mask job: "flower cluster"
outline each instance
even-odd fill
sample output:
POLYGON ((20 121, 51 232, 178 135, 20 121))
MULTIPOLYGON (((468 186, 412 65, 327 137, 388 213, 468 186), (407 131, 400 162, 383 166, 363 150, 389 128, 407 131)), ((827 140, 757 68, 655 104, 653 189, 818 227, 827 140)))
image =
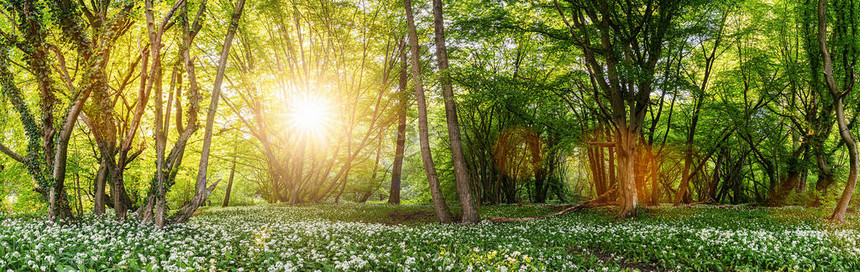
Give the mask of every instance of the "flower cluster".
MULTIPOLYGON (((615 221, 602 210, 578 213, 549 219, 512 224, 481 224, 473 226, 426 224, 408 225, 391 225, 333 220, 338 217, 354 218, 354 214, 379 215, 373 210, 386 210, 392 206, 323 205, 294 207, 254 207, 211 209, 197 216, 185 225, 168 226, 163 232, 134 221, 118 222, 108 219, 89 218, 73 224, 55 224, 29 219, 7 219, 0 221, 0 266, 4 270, 66 271, 79 270, 190 271, 556 271, 613 271, 648 268, 679 271, 741 270, 746 271, 772 270, 855 271, 860 269, 860 232, 850 228, 830 228, 823 224, 783 221, 762 210, 695 209, 695 213, 682 216, 670 216, 668 212, 625 221, 615 221)), ((515 207, 486 207, 484 214, 509 213, 515 207)))

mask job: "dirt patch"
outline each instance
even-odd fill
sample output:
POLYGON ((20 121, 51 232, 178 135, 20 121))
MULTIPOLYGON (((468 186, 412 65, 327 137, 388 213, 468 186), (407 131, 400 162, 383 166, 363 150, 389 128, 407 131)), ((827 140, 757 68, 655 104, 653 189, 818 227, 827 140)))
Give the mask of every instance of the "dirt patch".
POLYGON ((428 211, 413 211, 395 210, 388 213, 388 219, 380 223, 388 225, 413 224, 432 222, 436 221, 435 220, 435 213, 428 211))
POLYGON ((622 268, 633 270, 643 271, 667 271, 667 270, 659 268, 656 264, 636 262, 628 259, 618 260, 611 254, 609 254, 600 250, 588 250, 584 252, 575 249, 571 249, 567 252, 573 255, 577 255, 585 257, 593 257, 598 259, 602 261, 602 263, 613 263, 618 265, 622 268))

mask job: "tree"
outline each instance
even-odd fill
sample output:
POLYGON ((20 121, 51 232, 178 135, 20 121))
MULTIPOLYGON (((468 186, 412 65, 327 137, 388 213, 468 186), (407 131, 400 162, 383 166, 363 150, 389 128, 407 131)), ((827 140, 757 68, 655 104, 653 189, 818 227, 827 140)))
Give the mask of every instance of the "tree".
POLYGON ((233 186, 234 179, 236 170, 236 157, 233 157, 231 164, 230 173, 229 175, 227 187, 225 191, 225 195, 223 200, 222 207, 228 207, 229 205, 230 197, 233 186))
POLYGON ((681 9, 680 2, 672 0, 652 1, 630 1, 619 3, 611 3, 603 1, 571 1, 572 5, 564 8, 555 0, 554 4, 564 23, 567 27, 574 42, 581 51, 588 71, 603 95, 608 101, 610 118, 614 131, 614 146, 617 161, 619 201, 619 217, 628 217, 633 215, 638 205, 638 199, 635 178, 635 165, 639 148, 637 142, 640 135, 655 78, 655 67, 662 57, 663 44, 669 38, 666 34, 672 28, 675 16, 681 9))
POLYGON ((245 27, 238 33, 242 44, 230 58, 231 66, 236 65, 238 73, 229 71, 226 78, 231 81, 231 75, 240 75, 238 80, 233 77, 231 89, 238 90, 234 97, 222 98, 261 148, 258 158, 264 165, 266 177, 262 178, 262 194, 265 201, 299 204, 341 200, 342 195, 353 185, 366 156, 378 153, 374 148, 381 135, 396 122, 389 111, 396 104, 397 92, 391 89, 395 82, 392 73, 396 71, 399 53, 403 46, 397 46, 404 35, 402 27, 390 28, 398 18, 402 18, 402 10, 394 1, 368 2, 364 5, 349 2, 339 3, 312 1, 287 2, 273 1, 259 7, 267 28, 245 27), (298 126, 294 110, 304 107, 308 99, 324 108, 319 128, 309 129, 298 126))
MULTIPOLYGON (((36 181, 37 189, 49 203, 48 212, 50 220, 55 221, 73 218, 65 191, 66 168, 68 156, 68 146, 77 121, 89 96, 94 93, 104 94, 108 85, 105 74, 113 42, 127 30, 131 5, 124 5, 110 20, 106 20, 104 14, 95 15, 85 7, 71 1, 58 1, 49 3, 46 9, 45 3, 29 1, 13 1, 4 6, 10 14, 19 18, 13 33, 2 33, 3 40, 0 44, 0 81, 4 95, 18 114, 27 138, 27 156, 21 156, 5 146, 0 150, 26 166, 31 177, 36 181), (25 101, 24 92, 17 84, 11 66, 9 51, 13 45, 24 54, 30 72, 37 83, 40 117, 38 122, 25 101), (65 62, 66 57, 60 48, 49 42, 52 32, 44 18, 49 18, 59 25, 63 36, 72 43, 78 57, 82 62, 81 71, 69 72, 65 62), (52 68, 52 55, 56 59, 66 92, 59 91, 52 68), (93 28, 91 36, 80 19, 81 11, 91 18, 89 26, 93 28), (58 110, 58 105, 64 102, 57 98, 58 93, 70 98, 67 108, 58 110), (73 77, 82 74, 77 86, 73 77), (97 20, 93 16, 103 16, 97 20), (47 13, 50 17, 42 17, 47 13)), ((106 13, 108 4, 104 3, 100 10, 106 13)))
POLYGON ((137 214, 144 223, 155 223, 158 228, 164 227, 167 204, 165 196, 167 192, 174 182, 189 139, 198 128, 197 119, 199 108, 199 92, 194 64, 189 52, 194 39, 202 27, 203 15, 206 9, 206 1, 201 3, 193 23, 189 24, 188 17, 188 3, 184 1, 179 1, 165 14, 160 23, 156 24, 152 0, 145 1, 146 12, 147 32, 151 48, 148 55, 151 56, 152 62, 147 70, 146 66, 142 69, 141 82, 149 92, 153 92, 155 116, 154 121, 156 167, 145 202, 139 208, 137 214), (167 106, 164 106, 162 85, 163 77, 162 56, 163 36, 168 27, 174 25, 169 22, 177 10, 179 10, 182 37, 177 59, 172 73, 167 106), (168 156, 165 156, 167 141, 167 133, 170 121, 169 115, 174 98, 176 102, 176 128, 181 132, 168 156), (187 95, 189 104, 187 123, 183 124, 181 101, 182 77, 179 67, 184 67, 188 76, 189 88, 187 95))
POLYGON ((405 47, 402 41, 400 47, 405 49, 400 51, 400 57, 401 65, 399 75, 399 86, 398 84, 399 99, 397 107, 397 134, 394 161, 392 165, 391 183, 390 186, 388 204, 400 204, 401 196, 401 187, 402 167, 404 158, 406 135, 406 117, 409 101, 409 94, 407 91, 407 57, 405 47))
POLYGON ((208 198, 211 192, 217 185, 218 181, 214 182, 211 187, 207 187, 208 179, 207 172, 209 156, 213 131, 214 119, 216 114, 221 91, 221 87, 232 41, 238 27, 239 22, 244 6, 245 0, 238 0, 233 10, 227 32, 222 49, 218 65, 206 121, 205 132, 201 157, 197 175, 195 196, 191 201, 174 214, 171 220, 174 223, 181 223, 187 221, 198 208, 203 205, 208 198))
MULTIPOLYGON (((844 69, 844 86, 839 86, 834 75, 833 62, 828 44, 827 25, 827 0, 818 0, 818 42, 823 62, 823 73, 826 85, 835 104, 834 108, 840 137, 848 150, 849 158, 849 176, 844 190, 830 219, 834 221, 842 222, 850 200, 855 188, 860 170, 860 161, 858 161, 858 153, 857 144, 849 128, 843 102, 844 98, 852 92, 856 77, 854 69, 844 69)), ((838 7, 837 15, 842 25, 838 25, 834 30, 839 37, 848 37, 852 33, 856 33, 856 26, 845 21, 847 16, 854 17, 854 8, 853 3, 847 6, 843 4, 838 7)), ((845 50, 843 57, 847 58, 856 59, 855 51, 850 43, 845 50)))
MULTIPOLYGON (((91 106, 84 108, 84 121, 89 126, 101 157, 101 166, 103 173, 97 178, 94 214, 99 215, 104 214, 105 184, 110 185, 111 189, 112 206, 116 213, 117 219, 125 219, 127 211, 133 204, 124 186, 124 174, 129 164, 144 151, 141 149, 132 153, 133 143, 148 101, 149 93, 144 86, 140 87, 133 107, 123 103, 125 109, 116 110, 118 102, 131 99, 125 97, 126 88, 133 86, 133 76, 143 56, 146 49, 140 47, 141 53, 137 54, 129 50, 129 56, 134 56, 134 61, 130 62, 127 70, 117 86, 110 86, 108 76, 108 70, 111 58, 117 52, 111 52, 109 48, 101 48, 104 61, 102 71, 96 74, 97 80, 92 81, 93 86, 91 106)), ((110 10, 107 2, 103 2, 98 6, 94 7, 95 15, 85 6, 81 4, 80 9, 85 13, 91 27, 95 28, 96 33, 116 33, 95 36, 94 44, 105 43, 115 44, 120 36, 128 31, 133 22, 127 15, 134 5, 126 4, 113 19, 108 16, 110 10)))
MULTIPOLYGON (((680 187, 673 201, 676 206, 683 202, 687 203, 691 202, 691 198, 689 190, 689 184, 691 177, 690 171, 692 167, 694 149, 693 145, 700 114, 706 95, 709 80, 711 76, 723 36, 723 30, 726 20, 729 15, 726 10, 717 26, 717 33, 709 38, 713 40, 713 44, 710 50, 706 50, 704 40, 699 43, 702 49, 702 53, 704 60, 704 66, 703 77, 699 85, 699 88, 693 98, 694 102, 692 115, 685 143, 685 151, 684 164, 680 187)), ((691 81, 696 82, 695 77, 691 74, 691 81)))
POLYGON ((420 149, 425 170, 430 188, 436 214, 440 222, 444 224, 453 222, 453 217, 450 212, 442 194, 431 152, 429 140, 429 134, 426 99, 421 78, 421 73, 420 52, 417 32, 415 26, 411 0, 404 0, 409 36, 414 93, 418 107, 418 120, 420 149))
POLYGON ((463 153, 461 137, 456 105, 450 75, 448 69, 449 65, 445 42, 444 23, 441 0, 433 0, 433 8, 436 52, 438 67, 440 74, 440 79, 446 114, 446 121, 451 148, 454 173, 458 196, 462 211, 461 223, 475 224, 479 219, 479 215, 472 199, 469 178, 469 174, 463 153))

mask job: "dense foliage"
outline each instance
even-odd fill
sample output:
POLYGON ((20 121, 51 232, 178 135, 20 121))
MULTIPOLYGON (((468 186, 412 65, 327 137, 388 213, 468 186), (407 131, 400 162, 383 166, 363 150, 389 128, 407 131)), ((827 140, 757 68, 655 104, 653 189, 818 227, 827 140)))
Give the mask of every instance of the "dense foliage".
POLYGON ((165 187, 165 207, 173 213, 215 184, 209 202, 223 203, 231 186, 230 202, 240 205, 263 202, 301 203, 386 201, 390 194, 401 195, 405 203, 428 203, 432 197, 421 155, 432 152, 442 195, 451 202, 458 197, 457 172, 464 170, 476 203, 567 202, 578 197, 598 196, 617 186, 617 201, 626 215, 637 204, 709 202, 713 203, 820 206, 849 205, 853 175, 852 135, 857 115, 853 66, 858 54, 856 3, 843 1, 718 1, 632 1, 607 4, 600 1, 460 1, 442 3, 440 16, 430 10, 436 3, 413 2, 417 47, 417 78, 412 71, 404 4, 399 1, 273 1, 251 2, 240 15, 230 1, 127 1, 90 3, 38 1, 12 1, 2 7, 2 74, 0 190, 6 212, 50 212, 79 217, 89 210, 101 215, 105 209, 142 211, 161 199, 156 188, 165 187), (430 150, 420 151, 419 117, 413 89, 425 86, 430 150), (225 44, 230 19, 238 14, 238 30, 223 58, 216 54, 225 44), (452 126, 446 95, 451 83, 459 123, 452 126), (210 108, 205 102, 223 85, 220 108, 210 108), (203 131, 204 113, 214 121, 208 142, 203 131), (644 13, 624 20, 619 13, 639 9, 644 13), (436 39, 443 13, 446 40, 436 39), (443 70, 438 45, 448 46, 443 70), (158 50, 148 49, 154 42, 164 45, 158 50))

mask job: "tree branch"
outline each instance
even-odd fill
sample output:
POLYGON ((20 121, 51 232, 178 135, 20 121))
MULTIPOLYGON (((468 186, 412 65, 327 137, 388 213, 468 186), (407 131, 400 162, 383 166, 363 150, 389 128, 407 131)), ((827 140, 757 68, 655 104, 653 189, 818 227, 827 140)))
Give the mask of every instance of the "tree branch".
POLYGON ((1 143, 0 144, 0 151, 13 159, 23 164, 27 164, 29 161, 24 157, 23 157, 16 153, 12 150, 1 143))

